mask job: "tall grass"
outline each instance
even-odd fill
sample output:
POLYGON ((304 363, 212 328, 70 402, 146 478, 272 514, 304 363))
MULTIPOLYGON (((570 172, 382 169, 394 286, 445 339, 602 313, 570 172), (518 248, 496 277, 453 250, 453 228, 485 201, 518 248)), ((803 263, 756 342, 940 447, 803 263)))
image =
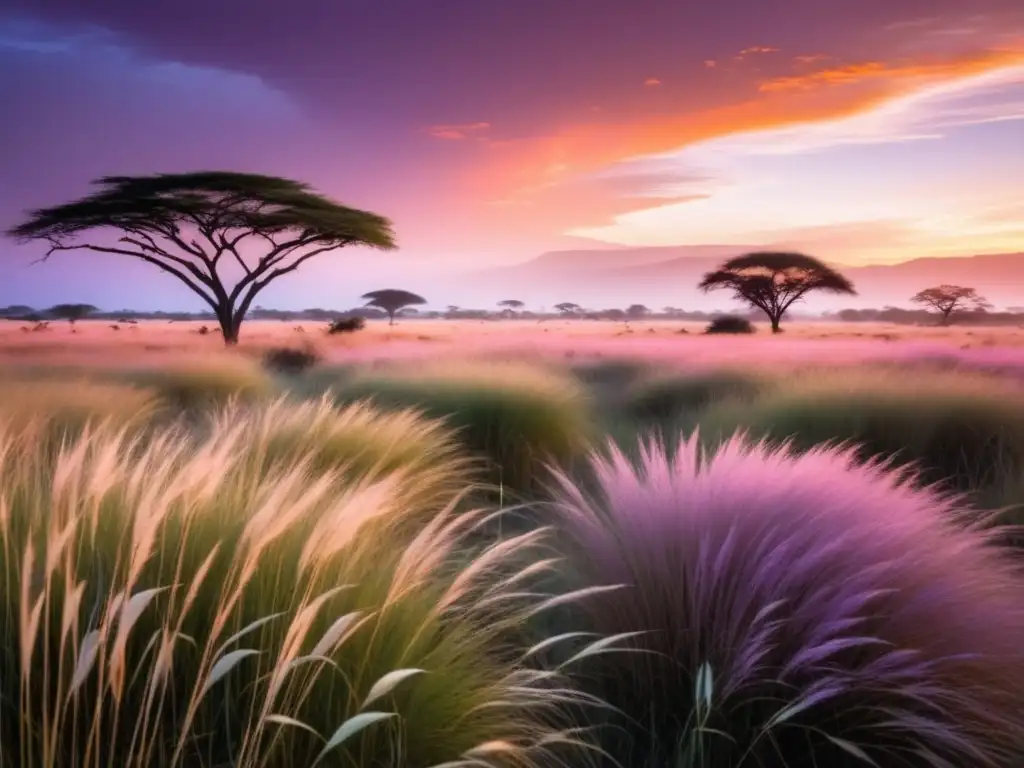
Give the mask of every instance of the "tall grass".
MULTIPOLYGON (((424 418, 414 408, 383 412, 362 400, 339 407, 326 395, 314 400, 295 402, 284 397, 255 404, 232 402, 227 407, 211 411, 205 428, 214 435, 238 430, 240 453, 235 460, 248 464, 246 471, 256 478, 281 466, 292 466, 299 461, 305 461, 312 473, 336 472, 347 479, 377 480, 387 478, 403 512, 407 513, 414 525, 423 526, 438 509, 456 503, 479 478, 478 468, 466 457, 452 429, 438 421, 424 418)), ((389 519, 388 524, 394 528, 396 519, 389 519)))
POLYGON ((258 361, 242 357, 218 357, 208 359, 184 359, 171 365, 107 373, 117 380, 143 386, 156 391, 167 404, 180 410, 199 410, 225 404, 231 400, 255 401, 273 396, 276 391, 274 380, 258 361))
POLYGON ((649 376, 636 382, 625 392, 624 405, 627 414, 634 419, 646 423, 673 423, 684 417, 693 415, 712 404, 731 403, 737 400, 751 400, 768 388, 768 381, 762 376, 736 369, 716 369, 685 374, 649 376))
POLYGON ((46 375, 27 375, 0 378, 0 417, 10 430, 32 429, 37 432, 44 430, 57 437, 78 432, 91 420, 104 420, 116 426, 138 426, 153 418, 160 409, 158 397, 153 391, 142 388, 84 378, 57 380, 46 375))
POLYGON ((786 440, 803 450, 827 441, 851 441, 858 444, 861 459, 880 454, 902 463, 916 463, 925 481, 946 483, 958 491, 982 491, 1004 485, 1007 477, 1024 472, 1024 390, 1008 381, 963 372, 951 373, 876 369, 858 372, 846 370, 798 373, 752 401, 720 403, 703 412, 699 421, 702 432, 709 437, 725 438, 739 428, 777 443, 786 440))
POLYGON ((461 364, 365 373, 352 378, 338 389, 339 396, 346 400, 368 399, 386 408, 418 408, 428 416, 443 419, 455 429, 459 440, 474 454, 487 462, 490 481, 515 493, 535 493, 547 476, 546 466, 550 461, 563 466, 585 453, 593 433, 587 399, 581 387, 570 378, 539 367, 511 364, 461 364))
POLYGON ((969 513, 957 499, 914 484, 910 475, 879 463, 859 464, 852 449, 815 448, 800 454, 735 437, 706 455, 693 435, 671 455, 660 442, 646 443, 636 464, 615 449, 592 460, 596 489, 588 492, 563 474, 555 509, 564 531, 567 562, 587 585, 630 584, 632 588, 595 594, 587 603, 586 629, 606 635, 636 634, 633 649, 594 656, 580 674, 624 716, 606 723, 604 745, 623 766, 767 767, 878 766, 882 767, 1018 766, 1024 743, 1024 609, 1019 570, 986 534, 965 525, 969 513))
POLYGON ((140 440, 111 426, 92 427, 54 456, 37 450, 28 433, 0 432, 0 765, 33 768, 276 766, 345 765, 423 767, 443 763, 533 765, 552 747, 574 740, 555 729, 558 704, 575 699, 553 673, 534 669, 504 638, 547 604, 530 584, 550 563, 524 557, 544 535, 539 530, 496 544, 464 564, 460 542, 489 515, 440 506, 414 536, 388 537, 386 521, 406 519, 403 490, 390 475, 346 476, 323 468, 323 455, 295 450, 269 467, 252 461, 248 442, 261 423, 223 422, 200 438, 174 427, 140 440))

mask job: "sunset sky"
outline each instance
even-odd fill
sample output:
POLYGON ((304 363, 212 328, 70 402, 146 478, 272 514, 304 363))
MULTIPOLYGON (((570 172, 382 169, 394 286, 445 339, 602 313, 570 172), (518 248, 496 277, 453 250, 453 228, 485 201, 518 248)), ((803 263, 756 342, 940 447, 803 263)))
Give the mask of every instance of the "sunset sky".
MULTIPOLYGON (((80 196, 94 176, 219 168, 277 174, 301 179, 345 203, 393 218, 402 250, 392 255, 340 254, 275 289, 265 304, 290 307, 343 305, 385 280, 528 260, 546 250, 609 245, 785 244, 845 265, 890 262, 925 256, 1024 251, 1024 6, 1021 0, 717 0, 289 0, 0 0, 0 226, 7 227, 26 209, 80 196)), ((0 304, 81 300, 108 306, 193 307, 195 303, 167 278, 136 265, 71 253, 29 268, 39 250, 3 241, 0 245, 0 304)))

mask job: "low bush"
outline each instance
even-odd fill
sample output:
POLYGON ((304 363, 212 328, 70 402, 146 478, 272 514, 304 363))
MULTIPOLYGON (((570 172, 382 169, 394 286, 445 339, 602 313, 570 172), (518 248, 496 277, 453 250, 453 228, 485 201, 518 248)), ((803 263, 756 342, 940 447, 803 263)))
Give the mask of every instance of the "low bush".
POLYGON ((618 765, 750 768, 757 766, 860 768, 864 767, 1017 766, 1024 741, 1024 602, 1020 595, 1020 569, 986 535, 963 524, 970 513, 951 498, 912 483, 906 474, 877 463, 859 465, 853 451, 819 448, 800 454, 734 439, 704 455, 695 436, 681 444, 670 459, 663 444, 647 443, 636 465, 616 450, 592 460, 596 489, 588 493, 563 475, 554 510, 563 529, 566 566, 594 591, 584 603, 587 630, 617 638, 618 651, 577 660, 579 677, 621 714, 603 721, 603 746, 618 765))
POLYGON ((855 441, 862 459, 879 454, 902 463, 916 463, 925 481, 945 483, 957 490, 983 493, 1024 470, 1024 390, 1005 381, 966 373, 920 373, 881 368, 860 373, 847 370, 797 374, 754 401, 714 405, 700 416, 701 432, 714 439, 730 436, 737 429, 748 430, 754 437, 766 437, 775 442, 789 440, 801 450, 826 442, 855 441))
POLYGON ((749 319, 741 316, 731 315, 723 315, 713 319, 705 329, 705 334, 750 334, 754 333, 756 329, 749 319))
POLYGON ((536 531, 489 549, 459 572, 463 535, 486 516, 486 511, 455 516, 443 508, 411 541, 380 535, 389 518, 405 516, 390 478, 360 480, 311 471, 316 455, 296 455, 265 473, 248 460, 247 429, 227 427, 199 440, 172 429, 141 445, 112 429, 91 430, 54 459, 40 456, 32 443, 0 435, 0 765, 51 767, 311 766, 321 754, 325 765, 420 767, 477 759, 516 766, 540 764, 546 751, 565 739, 554 728, 557 705, 574 697, 558 675, 533 670, 501 639, 543 606, 529 586, 537 565, 521 570, 520 557, 540 540, 536 531))
POLYGON ((301 374, 313 367, 320 361, 320 355, 311 347, 302 349, 291 347, 281 347, 268 350, 263 354, 263 363, 264 367, 274 372, 289 374, 301 374))
POLYGON ((645 422, 671 423, 682 416, 695 413, 716 402, 752 399, 765 390, 766 384, 764 377, 737 370, 721 369, 687 374, 663 375, 640 380, 627 390, 624 405, 625 411, 630 417, 645 422))
POLYGON ((353 333, 365 329, 365 319, 359 316, 352 317, 335 319, 328 324, 327 333, 331 335, 346 333, 353 333))
POLYGON ((572 379, 541 368, 518 365, 436 365, 405 372, 401 369, 357 375, 341 386, 338 396, 347 400, 368 399, 387 408, 418 408, 428 416, 443 419, 456 429, 459 441, 473 454, 486 461, 491 482, 513 492, 526 492, 538 489, 546 478, 548 462, 564 465, 582 454, 588 446, 593 430, 586 394, 572 379))

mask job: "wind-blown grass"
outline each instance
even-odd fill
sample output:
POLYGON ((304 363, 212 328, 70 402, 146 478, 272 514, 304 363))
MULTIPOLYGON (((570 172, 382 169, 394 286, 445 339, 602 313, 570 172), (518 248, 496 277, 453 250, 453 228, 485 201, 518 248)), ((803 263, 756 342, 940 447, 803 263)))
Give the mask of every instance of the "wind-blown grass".
POLYGON ((487 462, 490 481, 514 492, 526 493, 537 491, 547 476, 546 465, 551 462, 563 465, 582 455, 589 445, 593 430, 585 393, 571 378, 537 367, 507 364, 475 365, 458 364, 417 368, 414 372, 398 370, 360 374, 339 387, 338 396, 346 401, 368 399, 385 408, 417 408, 430 417, 443 419, 455 429, 459 440, 469 451, 487 462))
POLYGON ((276 390, 273 378, 263 369, 258 361, 240 357, 218 357, 207 360, 183 360, 171 365, 110 373, 116 380, 125 381, 155 390, 171 406, 183 410, 197 410, 225 404, 231 400, 254 401, 272 396, 276 390))
MULTIPOLYGON (((242 454, 235 459, 246 462, 253 478, 303 460, 313 473, 337 472, 347 479, 379 480, 387 478, 400 507, 417 527, 422 527, 438 509, 456 503, 478 479, 477 467, 465 456, 452 430, 439 421, 425 418, 413 408, 383 412, 363 401, 337 407, 328 395, 315 400, 296 402, 283 397, 257 404, 234 403, 211 412, 206 428, 214 434, 240 430, 239 443, 242 454)), ((394 530, 395 519, 387 521, 394 530)))
POLYGON ((313 469, 324 462, 315 450, 292 453, 266 470, 248 459, 252 425, 224 423, 201 439, 171 428, 139 441, 109 426, 91 429, 54 455, 38 452, 28 437, 0 434, 0 765, 30 768, 311 766, 320 757, 325 765, 424 767, 454 761, 532 766, 549 747, 572 740, 553 729, 557 703, 575 698, 553 675, 532 669, 502 638, 547 604, 529 585, 548 564, 521 558, 544 534, 537 531, 494 545, 457 570, 462 540, 488 513, 439 508, 414 537, 380 535, 389 519, 405 519, 402 493, 389 476, 362 478, 313 469))
POLYGON ((625 766, 767 767, 874 766, 886 767, 1017 766, 1024 741, 1024 611, 1019 568, 982 532, 970 529, 957 499, 914 484, 908 474, 878 463, 858 464, 853 449, 814 448, 802 454, 734 438, 703 456, 693 435, 670 458, 662 444, 649 442, 636 465, 616 449, 592 460, 597 489, 589 493, 563 475, 555 508, 564 531, 567 561, 587 584, 630 584, 632 588, 595 594, 586 604, 589 629, 605 635, 637 633, 634 650, 596 656, 581 673, 597 693, 627 715, 605 731, 605 747, 625 766))
POLYGON ((774 442, 786 441, 803 450, 827 441, 857 442, 862 459, 879 454, 902 463, 916 463, 925 481, 949 483, 955 490, 981 492, 1004 485, 1006 477, 1024 472, 1024 390, 1009 382, 966 373, 919 372, 877 369, 859 373, 850 371, 802 372, 771 388, 764 396, 740 404, 734 401, 711 406, 699 419, 701 430, 708 437, 727 437, 739 428, 774 442))
POLYGON ((153 391, 121 384, 91 380, 85 378, 57 380, 48 376, 25 375, 20 377, 0 377, 0 417, 6 424, 8 429, 43 429, 58 438, 81 431, 89 421, 102 420, 117 426, 140 425, 153 418, 159 409, 158 397, 153 391))

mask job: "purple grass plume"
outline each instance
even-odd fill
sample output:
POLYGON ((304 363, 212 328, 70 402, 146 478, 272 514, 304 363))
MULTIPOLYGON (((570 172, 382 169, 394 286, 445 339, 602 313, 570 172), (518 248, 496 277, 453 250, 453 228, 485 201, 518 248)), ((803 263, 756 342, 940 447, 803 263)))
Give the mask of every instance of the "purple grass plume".
POLYGON ((607 636, 637 633, 630 646, 578 660, 576 670, 623 718, 604 723, 605 748, 618 763, 629 766, 775 767, 983 768, 1024 765, 1024 576, 1009 553, 996 546, 991 533, 967 524, 970 511, 961 499, 915 484, 913 474, 879 461, 858 463, 854 447, 822 446, 802 454, 736 436, 708 454, 692 434, 672 453, 654 439, 642 443, 635 463, 616 448, 591 458, 592 484, 556 475, 555 506, 571 568, 589 585, 623 584, 621 590, 595 591, 585 604, 587 629, 607 636))

